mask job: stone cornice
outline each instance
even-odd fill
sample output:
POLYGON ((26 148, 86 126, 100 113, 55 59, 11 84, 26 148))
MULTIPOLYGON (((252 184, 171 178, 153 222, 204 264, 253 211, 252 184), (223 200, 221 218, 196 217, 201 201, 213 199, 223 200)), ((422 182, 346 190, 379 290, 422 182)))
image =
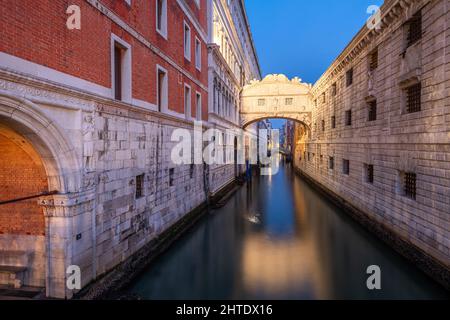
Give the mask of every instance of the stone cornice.
POLYGON ((95 111, 108 113, 125 116, 128 114, 135 114, 182 123, 188 125, 192 125, 192 121, 180 118, 172 115, 151 110, 142 107, 102 97, 82 90, 57 83, 47 80, 6 70, 0 69, 0 89, 3 85, 8 85, 7 89, 13 93, 18 94, 24 98, 37 103, 44 103, 48 105, 52 105, 67 109, 80 110, 87 112, 91 112, 95 111), (31 88, 30 92, 17 88, 9 88, 10 84, 14 84, 31 88))
POLYGON ((197 79, 174 61, 161 50, 149 41, 142 35, 137 31, 131 27, 125 22, 113 11, 103 4, 98 0, 86 0, 88 3, 129 34, 133 37, 143 45, 149 49, 156 55, 163 59, 170 65, 189 79, 205 91, 209 91, 208 90, 207 86, 197 79))
POLYGON ((208 36, 207 38, 207 33, 200 24, 200 23, 196 18, 190 7, 186 4, 186 0, 177 0, 177 2, 180 7, 188 17, 190 21, 195 27, 200 35, 200 36, 205 43, 207 42, 208 36))
MULTIPOLYGON (((412 5, 416 0, 391 0, 384 3, 380 9, 381 13, 381 23, 380 28, 371 30, 365 25, 363 27, 350 42, 344 50, 325 72, 314 85, 312 91, 314 95, 321 93, 329 80, 347 68, 371 42, 375 37, 380 35, 385 32, 395 19, 400 16, 402 12, 412 5)), ((424 2, 428 2, 430 0, 424 0, 424 2)))

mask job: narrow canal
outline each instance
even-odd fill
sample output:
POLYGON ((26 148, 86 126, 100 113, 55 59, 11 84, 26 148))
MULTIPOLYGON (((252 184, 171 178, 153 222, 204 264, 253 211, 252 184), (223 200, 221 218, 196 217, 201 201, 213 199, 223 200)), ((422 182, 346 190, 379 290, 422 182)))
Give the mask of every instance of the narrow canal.
POLYGON ((128 289, 128 293, 144 299, 421 299, 448 298, 448 293, 424 275, 395 252, 363 229, 343 212, 330 203, 293 172, 290 166, 281 165, 278 175, 254 178, 252 183, 245 186, 236 193, 226 206, 211 213, 148 268, 128 289), (366 284, 367 277, 366 270, 369 265, 378 265, 381 269, 381 291, 368 291, 366 284))

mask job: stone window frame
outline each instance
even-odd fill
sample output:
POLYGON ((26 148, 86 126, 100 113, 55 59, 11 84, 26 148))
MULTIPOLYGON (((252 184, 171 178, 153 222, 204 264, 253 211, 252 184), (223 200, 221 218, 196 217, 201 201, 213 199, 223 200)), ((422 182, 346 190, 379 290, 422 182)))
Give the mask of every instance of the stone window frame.
POLYGON ((350 160, 348 159, 342 159, 342 171, 343 175, 349 176, 350 174, 350 160))
POLYGON ((169 168, 169 176, 168 174, 169 182, 169 187, 173 187, 175 186, 174 182, 175 178, 174 175, 175 177, 175 168, 169 168))
POLYGON ((285 104, 286 106, 290 106, 293 105, 293 98, 285 98, 285 104))
POLYGON ((378 69, 379 63, 379 47, 377 46, 369 52, 368 57, 368 64, 369 72, 373 72, 378 69))
POLYGON ((346 127, 348 127, 352 126, 352 109, 347 109, 349 110, 345 110, 344 117, 344 122, 346 127))
POLYGON ((414 76, 410 78, 401 82, 400 84, 401 96, 401 113, 402 115, 413 114, 423 111, 423 98, 422 100, 423 92, 423 88, 421 80, 418 76, 414 76), (416 85, 420 85, 420 109, 413 112, 409 112, 408 107, 408 97, 409 93, 408 90, 416 85))
POLYGON ((183 90, 183 105, 185 118, 188 120, 192 119, 192 89, 190 85, 186 83, 184 83, 183 90), (187 96, 188 100, 186 102, 186 98, 187 96), (188 94, 188 95, 185 94, 189 93, 188 94))
POLYGON ((257 105, 258 107, 262 107, 266 105, 266 99, 258 99, 257 101, 257 105))
POLYGON ((155 12, 155 24, 157 33, 161 35, 164 39, 168 40, 168 33, 167 12, 167 0, 159 0, 155 1, 156 5, 155 12), (159 18, 158 14, 160 9, 159 6, 159 1, 163 2, 162 3, 161 27, 159 25, 159 18))
POLYGON ((354 68, 352 67, 346 71, 346 86, 347 88, 353 85, 354 81, 354 68))
POLYGON ((337 97, 337 82, 334 82, 331 87, 331 96, 335 97, 336 95, 337 97))
POLYGON ((161 112, 167 112, 169 109, 168 93, 169 91, 169 79, 168 81, 169 75, 167 69, 157 64, 156 67, 156 95, 157 99, 156 104, 157 110, 161 112), (160 73, 163 73, 164 75, 161 104, 161 110, 159 110, 159 103, 158 103, 160 98, 159 77, 160 73))
POLYGON ((183 40, 184 54, 184 58, 189 61, 191 61, 191 54, 192 38, 191 40, 192 35, 191 28, 189 24, 185 21, 183 21, 183 40))
POLYGON ((331 125, 330 123, 331 129, 335 129, 336 127, 336 116, 334 115, 332 115, 330 119, 331 125))
POLYGON ((200 40, 196 35, 194 40, 195 46, 195 61, 196 69, 199 71, 201 71, 202 67, 202 44, 200 40))
POLYGON ((364 182, 367 184, 373 185, 374 183, 374 165, 370 163, 364 163, 363 166, 363 172, 364 182))
POLYGON ((135 177, 135 200, 143 198, 145 195, 145 174, 140 174, 135 177))
POLYGON ((397 179, 398 179, 397 184, 397 191, 400 195, 406 199, 413 200, 411 201, 416 201, 417 197, 417 187, 418 177, 417 173, 411 170, 398 170, 397 179))
POLYGON ((334 170, 335 166, 335 160, 334 156, 329 156, 329 170, 334 170))
POLYGON ((195 94, 195 100, 196 106, 195 104, 196 110, 196 119, 197 121, 201 121, 202 119, 202 112, 203 114, 202 105, 202 94, 198 91, 196 91, 195 94))
POLYGON ((115 52, 117 45, 122 49, 121 62, 121 101, 127 103, 132 103, 132 46, 128 43, 116 35, 112 33, 111 35, 110 50, 111 63, 110 67, 111 73, 111 98, 115 100, 115 76, 116 78, 115 69, 115 52))
POLYGON ((373 122, 378 120, 378 106, 376 97, 372 96, 370 96, 365 99, 366 100, 367 112, 367 122, 373 122))
POLYGON ((420 42, 423 37, 423 20, 422 9, 419 9, 406 21, 404 25, 405 35, 405 50, 419 42, 420 42), (411 29, 414 28, 416 29, 411 29))

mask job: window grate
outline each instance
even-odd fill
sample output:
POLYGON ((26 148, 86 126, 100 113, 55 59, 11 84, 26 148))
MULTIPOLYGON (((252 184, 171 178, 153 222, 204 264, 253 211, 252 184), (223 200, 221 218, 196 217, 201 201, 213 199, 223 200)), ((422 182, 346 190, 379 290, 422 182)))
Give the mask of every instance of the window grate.
POLYGON ((373 184, 374 182, 374 166, 372 165, 366 165, 366 172, 367 182, 373 184))
POLYGON ((345 120, 346 126, 351 126, 352 124, 352 114, 351 110, 347 110, 345 113, 345 120))
POLYGON ((337 94, 337 85, 338 84, 334 83, 332 85, 332 96, 336 96, 337 94))
POLYGON ((337 117, 333 116, 331 118, 331 125, 332 129, 335 129, 336 127, 336 118, 337 117))
POLYGON ((368 104, 369 106, 368 121, 376 121, 377 119, 377 102, 375 99, 374 101, 370 101, 368 104))
POLYGON ((172 187, 174 186, 174 177, 175 169, 173 168, 172 167, 169 171, 169 186, 172 187))
POLYGON ((378 49, 377 47, 370 55, 370 67, 369 65, 370 71, 372 71, 378 68, 378 49))
POLYGON ((334 170, 334 157, 329 157, 329 168, 330 170, 334 170))
POLYGON ((409 87, 406 89, 407 97, 407 111, 408 113, 412 113, 421 111, 421 83, 419 83, 409 87))
POLYGON ((408 22, 408 28, 407 47, 408 47, 414 44, 422 38, 422 16, 421 11, 418 11, 408 22))
POLYGON ((416 200, 416 183, 417 177, 415 173, 405 173, 404 178, 404 192, 406 197, 416 200))
POLYGON ((346 73, 346 86, 348 87, 353 84, 353 68, 349 70, 346 73))
POLYGON ((322 131, 325 131, 326 123, 325 125, 325 120, 322 120, 322 131))
POLYGON ((345 175, 349 175, 350 171, 350 165, 349 160, 345 159, 343 159, 343 172, 345 175))
POLYGON ((135 195, 136 199, 143 197, 143 194, 144 174, 136 176, 136 186, 135 195))

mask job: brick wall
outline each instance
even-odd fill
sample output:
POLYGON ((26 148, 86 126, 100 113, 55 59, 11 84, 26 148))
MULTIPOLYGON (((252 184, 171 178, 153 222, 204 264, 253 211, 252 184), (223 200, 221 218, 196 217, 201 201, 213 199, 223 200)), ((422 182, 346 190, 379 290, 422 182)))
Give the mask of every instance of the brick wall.
MULTIPOLYGON (((2 38, 0 42, 0 51, 65 73, 97 84, 109 88, 111 87, 111 32, 131 45, 132 55, 132 99, 137 99, 153 104, 157 104, 156 73, 156 63, 162 66, 169 71, 169 110, 184 114, 183 83, 191 85, 191 100, 194 107, 196 90, 202 94, 203 119, 207 120, 207 92, 160 56, 156 54, 126 30, 116 24, 87 2, 82 0, 66 1, 45 0, 41 1, 23 0, 0 0, 0 30, 2 30, 2 38), (78 5, 81 10, 81 30, 69 30, 65 27, 68 16, 65 11, 69 5, 78 5)), ((208 85, 207 49, 206 44, 184 12, 175 0, 167 0, 168 40, 164 39, 156 30, 155 14, 156 0, 133 0, 131 8, 123 1, 101 1, 132 29, 136 31, 176 64, 205 87, 208 85), (191 29, 191 61, 184 59, 183 39, 184 21, 188 23, 191 29), (195 36, 202 42, 202 66, 200 72, 195 65, 195 36)), ((206 0, 202 0, 199 10, 194 3, 190 5, 190 10, 199 21, 202 29, 206 32, 206 0)), ((193 117, 195 112, 193 107, 193 117)))
MULTIPOLYGON (((38 194, 47 191, 47 180, 44 168, 41 163, 36 162, 21 148, 9 139, 0 134, 0 201, 8 200, 38 194)), ((0 215, 0 234, 33 235, 44 235, 44 217, 42 209, 37 205, 37 199, 29 200, 1 206, 0 215)))

